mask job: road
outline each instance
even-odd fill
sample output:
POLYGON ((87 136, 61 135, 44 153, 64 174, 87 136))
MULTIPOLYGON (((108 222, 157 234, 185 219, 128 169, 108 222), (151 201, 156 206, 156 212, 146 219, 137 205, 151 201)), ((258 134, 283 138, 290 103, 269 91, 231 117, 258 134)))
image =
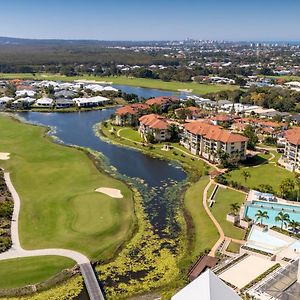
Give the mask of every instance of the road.
POLYGON ((19 216, 21 205, 20 198, 11 181, 9 173, 5 172, 4 177, 6 184, 12 196, 14 203, 14 208, 12 217, 11 230, 12 248, 5 252, 0 254, 0 260, 19 258, 25 257, 44 256, 53 255, 67 257, 75 261, 79 265, 89 296, 91 300, 103 300, 105 299, 99 285, 98 280, 88 258, 84 255, 78 252, 72 250, 64 249, 47 249, 27 250, 23 249, 20 243, 18 227, 19 223, 19 216))

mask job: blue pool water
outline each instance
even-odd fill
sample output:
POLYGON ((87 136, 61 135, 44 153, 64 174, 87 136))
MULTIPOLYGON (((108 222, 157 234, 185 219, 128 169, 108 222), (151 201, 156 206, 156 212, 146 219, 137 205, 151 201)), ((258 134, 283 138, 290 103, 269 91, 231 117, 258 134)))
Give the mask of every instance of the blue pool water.
POLYGON ((245 217, 247 217, 256 221, 256 216, 255 216, 258 210, 267 211, 268 213, 269 219, 264 219, 262 223, 271 226, 276 226, 280 227, 281 223, 280 222, 276 222, 275 219, 279 212, 283 212, 288 214, 290 218, 290 220, 294 220, 300 222, 300 206, 284 204, 275 203, 273 202, 253 201, 253 203, 252 204, 248 204, 245 210, 245 217))

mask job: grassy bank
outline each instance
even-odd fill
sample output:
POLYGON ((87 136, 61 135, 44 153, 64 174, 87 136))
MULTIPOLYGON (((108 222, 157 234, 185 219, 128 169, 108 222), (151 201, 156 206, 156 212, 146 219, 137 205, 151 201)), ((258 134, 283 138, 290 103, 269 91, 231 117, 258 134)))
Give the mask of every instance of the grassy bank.
POLYGON ((245 200, 245 196, 243 193, 233 190, 229 189, 225 189, 220 187, 217 192, 215 196, 215 202, 211 209, 212 213, 219 223, 224 231, 225 236, 236 239, 243 239, 245 232, 243 229, 236 227, 230 222, 226 220, 226 216, 230 211, 231 207, 229 206, 234 203, 239 203, 237 204, 242 205, 245 200))
POLYGON ((212 247, 218 239, 219 235, 217 230, 213 223, 205 211, 202 203, 203 199, 203 192, 205 188, 209 181, 209 177, 203 177, 196 183, 191 186, 186 192, 184 200, 185 206, 192 219, 194 233, 192 246, 191 257, 195 260, 204 251, 212 248, 212 247))
POLYGON ((222 91, 223 90, 233 90, 238 88, 237 86, 227 85, 200 84, 193 82, 176 82, 178 81, 165 82, 161 80, 155 79, 136 78, 121 76, 111 76, 107 77, 95 76, 78 76, 68 77, 57 74, 35 74, 35 76, 31 74, 25 73, 17 73, 13 74, 5 73, 0 73, 0 79, 23 79, 46 80, 55 80, 67 81, 82 80, 92 80, 102 82, 107 82, 112 83, 118 85, 124 85, 158 89, 178 92, 176 91, 181 90, 188 90, 195 94, 204 94, 222 91))
POLYGON ((0 261, 0 289, 23 287, 27 285, 36 284, 45 280, 53 276, 58 273, 64 269, 70 268, 74 266, 75 262, 72 260, 67 258, 56 256, 40 256, 38 257, 31 257, 15 259, 7 260, 0 261))
POLYGON ((11 160, 1 161, 0 165, 11 173, 13 183, 21 198, 22 203, 19 224, 19 231, 22 246, 27 249, 48 248, 60 248, 71 249, 81 252, 94 260, 100 259, 104 260, 112 257, 115 252, 120 246, 131 234, 134 222, 132 192, 125 184, 99 171, 85 153, 76 149, 56 144, 49 138, 45 138, 45 128, 23 124, 7 117, 0 116, 0 152, 11 152, 11 160), (94 191, 100 187, 108 187, 120 189, 125 198, 116 199, 94 191))

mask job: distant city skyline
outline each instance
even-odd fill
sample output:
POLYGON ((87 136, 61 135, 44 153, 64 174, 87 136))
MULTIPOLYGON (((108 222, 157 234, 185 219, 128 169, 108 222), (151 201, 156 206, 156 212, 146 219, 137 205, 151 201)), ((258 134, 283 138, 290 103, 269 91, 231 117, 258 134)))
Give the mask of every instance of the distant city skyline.
POLYGON ((126 1, 113 0, 104 2, 92 0, 81 1, 77 0, 57 1, 11 0, 1 3, 0 36, 11 37, 41 39, 76 39, 145 41, 150 40, 182 40, 187 38, 203 40, 252 41, 300 41, 300 20, 299 16, 300 8, 300 2, 289 0, 284 1, 270 0, 261 1, 253 0, 248 2, 233 0, 223 1, 219 0, 201 1, 189 0, 184 2, 176 0, 170 1, 161 1, 157 0, 147 1, 130 0, 126 1))

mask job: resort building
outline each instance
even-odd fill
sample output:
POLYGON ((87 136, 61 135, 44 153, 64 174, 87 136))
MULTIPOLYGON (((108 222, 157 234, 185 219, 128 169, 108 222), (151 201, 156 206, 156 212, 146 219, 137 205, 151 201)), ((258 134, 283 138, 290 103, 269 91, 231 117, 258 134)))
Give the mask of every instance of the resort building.
POLYGON ((230 158, 235 161, 242 160, 246 158, 246 151, 248 138, 238 134, 231 133, 230 131, 222 129, 218 126, 212 125, 207 122, 201 121, 196 121, 184 125, 184 131, 180 143, 192 153, 192 154, 201 156, 211 161, 215 162, 219 162, 219 153, 223 152, 228 154, 230 158))
POLYGON ((153 136, 154 140, 159 142, 168 140, 172 137, 171 136, 169 129, 169 125, 168 120, 164 117, 159 115, 153 114, 148 114, 150 115, 146 115, 139 118, 140 124, 139 128, 139 132, 143 139, 148 140, 149 136, 153 136))
POLYGON ((140 117, 144 114, 149 112, 150 108, 149 105, 140 103, 136 103, 134 104, 128 105, 117 109, 115 115, 115 119, 114 123, 119 126, 134 126, 138 125, 139 121, 139 117, 140 117))
POLYGON ((300 130, 299 126, 294 128, 290 129, 285 132, 285 140, 286 140, 284 153, 279 161, 280 164, 286 167, 286 169, 300 173, 300 130))
POLYGON ((180 102, 180 100, 178 98, 174 97, 161 96, 161 97, 152 98, 146 101, 146 104, 150 106, 157 106, 161 111, 165 111, 166 110, 172 105, 180 102))
POLYGON ((203 115, 203 111, 198 107, 188 107, 184 108, 179 108, 175 110, 175 114, 177 118, 181 119, 190 120, 195 120, 199 118, 203 115))

